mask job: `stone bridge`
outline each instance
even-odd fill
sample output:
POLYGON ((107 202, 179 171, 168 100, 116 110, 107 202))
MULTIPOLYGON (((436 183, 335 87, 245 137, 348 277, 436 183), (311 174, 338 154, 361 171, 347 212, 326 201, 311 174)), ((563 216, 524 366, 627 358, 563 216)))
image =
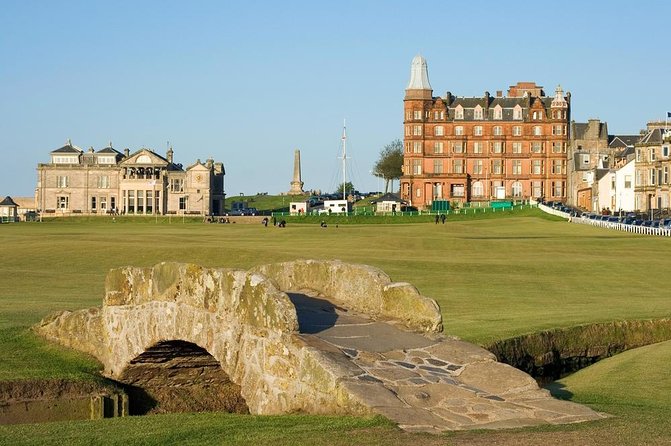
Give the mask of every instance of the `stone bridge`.
POLYGON ((104 374, 138 391, 131 398, 143 399, 163 410, 224 410, 262 414, 301 413, 328 414, 383 414, 408 430, 439 431, 454 429, 514 427, 546 423, 580 422, 603 417, 585 407, 551 398, 531 377, 509 366, 496 362, 492 354, 476 346, 443 336, 441 313, 435 301, 423 296, 409 283, 393 283, 385 273, 373 267, 330 261, 304 260, 256 267, 250 271, 205 268, 190 264, 162 263, 150 268, 125 267, 111 270, 106 279, 106 289, 102 307, 50 315, 34 329, 48 339, 95 356, 104 365, 104 374))

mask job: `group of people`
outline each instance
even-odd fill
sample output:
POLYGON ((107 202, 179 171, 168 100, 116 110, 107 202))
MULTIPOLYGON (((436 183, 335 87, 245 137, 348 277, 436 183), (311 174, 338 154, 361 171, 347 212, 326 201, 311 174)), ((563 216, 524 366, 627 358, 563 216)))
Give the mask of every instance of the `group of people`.
POLYGON ((445 224, 446 219, 446 215, 444 214, 436 214, 435 217, 435 224, 438 224, 440 220, 441 223, 442 221, 442 224, 445 224))
MULTIPOLYGON (((275 217, 273 215, 272 220, 272 225, 275 226, 283 228, 286 227, 286 221, 283 219, 278 222, 277 221, 275 217)), ((262 224, 266 227, 267 227, 270 221, 268 217, 264 217, 262 221, 262 224)))

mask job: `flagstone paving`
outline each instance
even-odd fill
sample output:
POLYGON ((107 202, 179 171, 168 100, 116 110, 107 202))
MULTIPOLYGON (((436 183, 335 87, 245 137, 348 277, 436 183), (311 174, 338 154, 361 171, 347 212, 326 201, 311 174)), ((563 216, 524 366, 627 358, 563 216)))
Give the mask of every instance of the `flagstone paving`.
POLYGON ((343 378, 343 385, 366 406, 396 422, 402 428, 409 431, 439 432, 448 430, 509 428, 547 424, 561 424, 601 419, 606 416, 579 404, 552 398, 548 391, 540 388, 532 377, 508 365, 497 362, 493 354, 472 344, 441 335, 426 336, 405 331, 389 323, 372 320, 363 315, 354 313, 310 292, 288 293, 297 310, 301 336, 312 346, 337 354, 349 361, 350 376, 343 378))

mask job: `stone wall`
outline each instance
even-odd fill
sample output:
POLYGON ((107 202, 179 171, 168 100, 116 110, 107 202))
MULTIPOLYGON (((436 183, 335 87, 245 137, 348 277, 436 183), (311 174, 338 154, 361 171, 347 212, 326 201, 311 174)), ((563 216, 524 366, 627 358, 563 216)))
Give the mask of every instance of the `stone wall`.
POLYGON ((299 260, 295 261, 260 266, 252 269, 274 280, 281 290, 313 290, 336 301, 343 306, 365 314, 375 319, 396 322, 413 331, 424 332, 442 332, 442 316, 438 304, 432 299, 422 296, 412 284, 401 282, 392 282, 389 276, 379 269, 367 265, 349 264, 336 260, 299 260))

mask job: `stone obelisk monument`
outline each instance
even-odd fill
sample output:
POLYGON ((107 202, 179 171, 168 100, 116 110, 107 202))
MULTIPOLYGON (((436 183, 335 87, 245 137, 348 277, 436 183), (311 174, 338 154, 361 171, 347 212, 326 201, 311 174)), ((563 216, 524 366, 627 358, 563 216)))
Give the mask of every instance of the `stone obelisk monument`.
POLYGON ((304 183, 301 180, 300 150, 296 149, 294 153, 294 164, 293 179, 291 182, 291 188, 287 195, 300 195, 304 193, 303 188, 304 183))

